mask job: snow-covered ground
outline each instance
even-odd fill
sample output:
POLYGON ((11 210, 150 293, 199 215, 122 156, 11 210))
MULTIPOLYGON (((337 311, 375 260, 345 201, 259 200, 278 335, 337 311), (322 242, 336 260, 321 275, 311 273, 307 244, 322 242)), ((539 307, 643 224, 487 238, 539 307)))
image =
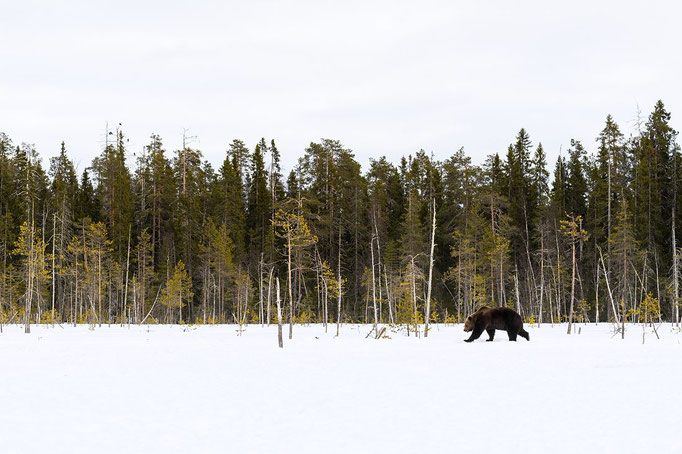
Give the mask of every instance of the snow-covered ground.
POLYGON ((532 341, 507 342, 506 333, 498 333, 494 343, 485 342, 486 334, 469 345, 461 325, 435 327, 427 340, 389 331, 390 339, 366 339, 368 326, 344 326, 338 339, 332 326, 326 335, 322 326, 295 327, 292 342, 285 338, 285 349, 277 348, 276 327, 251 326, 239 337, 234 326, 174 326, 78 328, 34 326, 29 336, 18 326, 5 326, 0 338, 0 453, 6 453, 336 453, 441 453, 506 452, 529 453, 682 453, 682 337, 666 325, 660 327, 660 341, 648 330, 643 346, 641 327, 630 327, 624 340, 613 336, 610 325, 580 325, 582 334, 566 335, 566 326, 527 327, 532 341))

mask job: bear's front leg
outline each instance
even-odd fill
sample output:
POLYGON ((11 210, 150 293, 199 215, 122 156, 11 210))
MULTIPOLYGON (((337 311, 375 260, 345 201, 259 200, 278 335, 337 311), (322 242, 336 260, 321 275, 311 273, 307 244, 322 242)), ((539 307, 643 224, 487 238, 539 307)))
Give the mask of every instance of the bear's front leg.
POLYGON ((466 338, 465 342, 471 342, 479 338, 482 333, 485 330, 481 327, 476 326, 473 330, 471 335, 467 340, 466 338))

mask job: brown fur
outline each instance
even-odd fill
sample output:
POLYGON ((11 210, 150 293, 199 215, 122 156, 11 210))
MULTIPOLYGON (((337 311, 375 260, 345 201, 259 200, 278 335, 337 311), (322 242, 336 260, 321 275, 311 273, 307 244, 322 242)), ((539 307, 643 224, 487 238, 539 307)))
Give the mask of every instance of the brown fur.
POLYGON ((471 336, 464 341, 471 342, 479 337, 484 330, 488 333, 489 337, 488 341, 493 341, 496 330, 502 330, 507 331, 510 341, 516 341, 517 334, 529 340, 529 334, 523 328, 523 323, 520 315, 510 308, 500 307, 492 308, 487 306, 483 306, 474 313, 468 316, 464 324, 464 332, 472 332, 471 336))

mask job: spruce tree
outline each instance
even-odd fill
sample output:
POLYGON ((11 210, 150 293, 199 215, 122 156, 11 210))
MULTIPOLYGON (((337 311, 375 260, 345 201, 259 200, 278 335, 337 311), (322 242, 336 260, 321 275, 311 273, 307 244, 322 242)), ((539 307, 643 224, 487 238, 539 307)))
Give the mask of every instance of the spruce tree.
POLYGON ((97 195, 102 207, 103 218, 105 219, 113 246, 116 261, 120 263, 124 262, 128 243, 129 233, 133 220, 134 207, 131 175, 126 164, 126 140, 120 128, 116 136, 116 145, 108 144, 100 156, 93 161, 93 169, 97 177, 97 195))
POLYGON ((586 152, 580 142, 571 138, 571 146, 568 151, 569 155, 568 168, 568 172, 566 184, 566 213, 584 218, 586 214, 586 204, 587 184, 583 168, 583 163, 586 152))
POLYGON ((263 151, 260 144, 256 144, 252 158, 248 192, 248 201, 246 217, 247 233, 247 248, 250 252, 249 256, 250 262, 255 266, 261 259, 261 254, 270 254, 268 247, 274 245, 271 226, 271 197, 267 186, 268 178, 264 163, 263 151))
POLYGON ((67 154, 64 142, 62 142, 59 156, 50 159, 50 174, 52 180, 51 184, 50 211, 52 215, 52 222, 48 219, 52 233, 51 239, 52 267, 52 306, 57 302, 59 312, 63 314, 65 303, 65 288, 68 283, 64 280, 66 267, 64 262, 67 252, 67 247, 73 233, 72 227, 75 220, 75 215, 78 192, 78 179, 73 165, 67 154))
POLYGON ((240 172, 238 170, 238 166, 237 155, 228 153, 220 169, 216 184, 217 191, 216 196, 218 200, 216 218, 221 220, 221 223, 225 225, 235 247, 235 256, 241 261, 246 264, 246 215, 243 200, 243 189, 240 172))

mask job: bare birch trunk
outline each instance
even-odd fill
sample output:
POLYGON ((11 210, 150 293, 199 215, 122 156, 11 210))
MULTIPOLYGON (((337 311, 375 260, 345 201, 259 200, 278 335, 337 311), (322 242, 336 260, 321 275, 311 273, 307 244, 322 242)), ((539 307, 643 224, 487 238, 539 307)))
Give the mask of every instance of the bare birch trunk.
POLYGON ((101 318, 102 320, 102 315, 101 294, 102 293, 101 286, 101 270, 102 266, 101 261, 101 256, 102 252, 98 250, 98 319, 99 327, 101 327, 102 323, 101 318))
POLYGON ((289 304, 290 311, 289 316, 289 339, 292 339, 293 333, 293 308, 294 310, 293 301, 292 276, 291 263, 291 232, 289 231, 287 236, 288 246, 288 258, 287 262, 288 270, 288 282, 289 304))
POLYGON ((389 322, 392 324, 396 323, 395 322, 394 317, 394 313, 392 305, 391 297, 389 289, 388 277, 388 273, 386 269, 386 267, 384 267, 384 282, 386 287, 386 291, 387 301, 389 313, 389 322))
MULTIPOLYGON (((608 168, 607 177, 608 181, 607 204, 607 257, 609 261, 608 266, 604 271, 606 280, 608 281, 610 277, 611 265, 611 233, 612 215, 611 217, 612 209, 612 198, 611 177, 612 157, 612 153, 609 148, 608 157, 608 168)), ((607 319, 608 317, 608 305, 607 307, 607 319)), ((614 318, 618 315, 614 313, 614 318)))
POLYGON ((432 233, 431 238, 431 243, 429 261, 429 271, 427 293, 426 305, 425 312, 425 326, 424 337, 428 337, 430 316, 430 307, 432 288, 432 282, 434 259, 433 259, 435 243, 436 215, 436 211, 435 198, 432 202, 433 208, 432 233))
POLYGON ((51 309, 53 326, 54 326, 55 310, 55 302, 56 282, 55 259, 55 246, 56 240, 55 236, 56 226, 56 212, 53 215, 53 226, 52 249, 52 286, 51 309))
POLYGON ((600 247, 598 246, 599 253, 603 271, 605 275, 605 280, 610 301, 612 310, 614 314, 614 318, 618 324, 619 318, 618 312, 616 309, 615 304, 612 293, 608 276, 608 272, 604 261, 602 251, 600 247))
POLYGON ((382 289, 381 280, 382 282, 382 264, 381 260, 380 239, 378 232, 376 220, 376 215, 374 215, 374 222, 377 250, 376 265, 378 269, 377 272, 378 285, 377 286, 379 294, 378 297, 378 314, 379 322, 383 321, 382 320, 383 309, 382 304, 383 300, 382 289))
POLYGON ((270 269, 269 274, 268 283, 267 304, 267 311, 266 316, 267 326, 271 325, 270 324, 271 318, 271 295, 272 281, 272 277, 274 269, 274 266, 270 269))
MULTIPOLYGON (((494 270, 495 266, 494 261, 494 257, 491 253, 490 268, 490 293, 491 301, 493 306, 497 306, 495 296, 495 285, 494 270)), ((498 246, 497 245, 496 235, 495 228, 494 205, 492 191, 490 194, 490 209, 491 229, 491 233, 494 247, 498 246)))
POLYGON ((126 271, 125 277, 124 296, 123 305, 121 313, 121 327, 123 327, 125 314, 125 311, 127 307, 128 283, 129 279, 129 274, 130 252, 131 234, 132 224, 129 228, 129 234, 127 250, 126 271))
POLYGON ((560 295, 562 290, 561 275, 561 267, 560 263, 561 261, 561 256, 559 244, 559 230, 555 219, 555 237, 556 249, 557 263, 556 267, 557 291, 557 297, 555 301, 557 308, 557 313, 558 323, 561 323, 561 309, 562 301, 560 295))
POLYGON ((341 310, 342 304, 342 287, 341 264, 341 228, 339 225, 338 240, 338 278, 337 276, 338 284, 338 291, 337 314, 337 329, 336 336, 338 337, 340 333, 341 310))
POLYGON ((571 291, 569 317, 568 327, 567 334, 571 334, 572 323, 573 317, 574 304, 575 286, 576 262, 575 245, 575 239, 572 239, 572 272, 571 291))
POLYGON ((596 282, 595 289, 595 324, 599 323, 599 279, 600 276, 599 267, 597 263, 596 277, 595 284, 596 282))
MULTIPOLYGON (((676 244, 676 210, 677 188, 677 159, 674 159, 673 164, 674 169, 673 188, 672 220, 671 232, 672 236, 673 275, 673 284, 674 296, 672 306, 671 315, 674 319, 673 324, 679 325, 679 281, 678 256, 676 244)), ((676 157, 677 151, 674 151, 676 157)))
POLYGON ((374 249, 373 251, 373 239, 370 243, 371 257, 372 279, 372 295, 373 299, 374 321, 374 327, 375 334, 378 334, 378 327, 377 329, 378 322, 378 318, 376 297, 375 274, 374 249))
POLYGON ((414 321, 414 328, 415 336, 419 338, 418 315, 417 307, 416 284, 416 278, 415 273, 416 275, 414 256, 411 256, 411 282, 413 303, 414 321))
POLYGON ((276 303, 277 307, 278 327, 278 342, 279 348, 283 348, 283 343, 282 320, 282 314, 280 300, 280 286, 279 279, 277 276, 276 281, 276 303))
POLYGON ((32 222, 29 237, 30 244, 29 248, 28 261, 27 267, 28 275, 26 292, 25 311, 25 333, 30 333, 32 301, 33 287, 33 275, 34 253, 33 249, 34 239, 33 240, 34 232, 34 226, 32 222))
POLYGON ((264 312, 263 289, 263 253, 261 253, 261 260, 259 266, 259 321, 261 322, 261 326, 264 326, 264 312))
POLYGON ((545 287, 544 278, 544 232, 541 232, 540 237, 541 242, 540 249, 540 285, 539 308, 538 321, 539 327, 543 322, 543 309, 544 285, 545 287))
POLYGON ((324 277, 322 278, 323 290, 323 295, 322 293, 323 301, 323 309, 324 323, 325 333, 329 332, 328 331, 328 321, 329 317, 328 306, 328 284, 324 277))

